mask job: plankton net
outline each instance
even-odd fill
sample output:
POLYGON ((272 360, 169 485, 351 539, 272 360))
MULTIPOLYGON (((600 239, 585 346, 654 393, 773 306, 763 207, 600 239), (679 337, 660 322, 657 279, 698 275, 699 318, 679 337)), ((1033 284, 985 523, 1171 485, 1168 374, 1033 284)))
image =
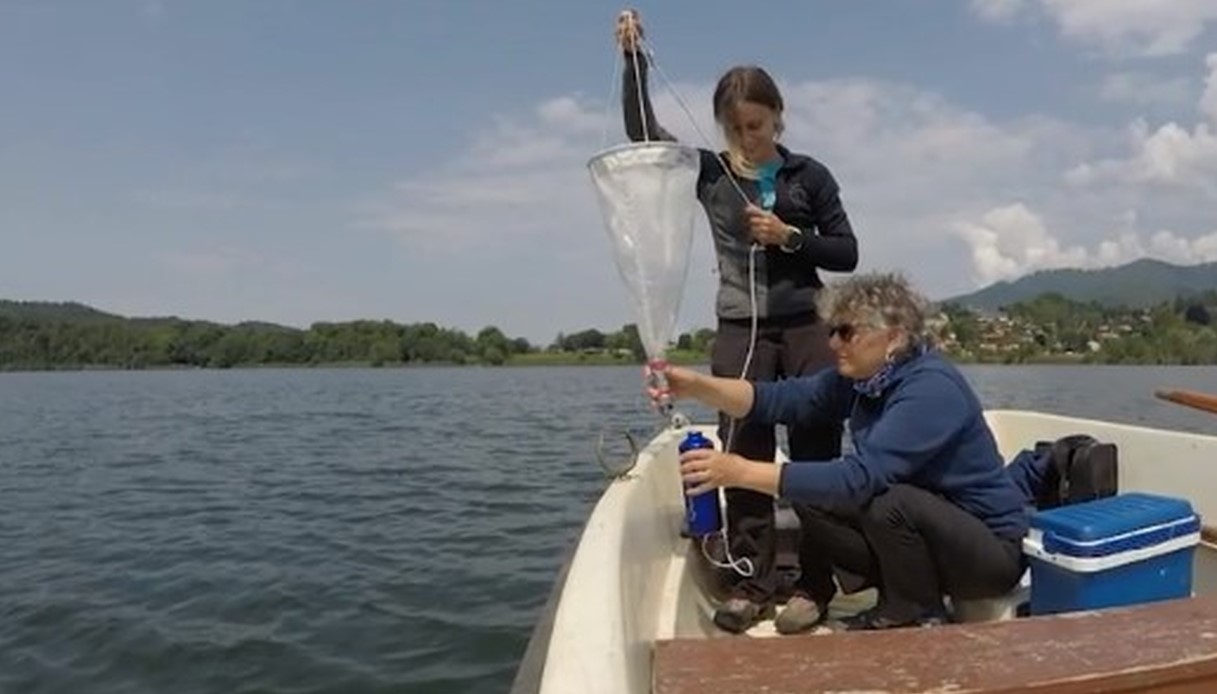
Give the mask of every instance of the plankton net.
POLYGON ((588 163, 605 226, 613 246, 617 268, 633 299, 638 321, 638 331, 649 365, 660 368, 665 362, 667 348, 674 332, 686 281, 697 200, 695 190, 700 168, 699 151, 694 147, 666 141, 647 141, 615 146, 597 153, 588 163))
MULTIPOLYGON (((701 150, 668 139, 652 139, 644 99, 637 55, 633 68, 639 89, 639 112, 644 140, 607 147, 590 158, 588 166, 604 223, 614 250, 616 266, 633 299, 640 341, 647 359, 652 385, 659 390, 661 411, 675 427, 687 425, 687 418, 674 411, 663 374, 667 349, 673 337, 686 281, 697 200, 696 189, 701 167, 701 150)), ((650 64, 654 65, 654 54, 639 35, 639 47, 650 64)), ((692 121, 692 114, 670 83, 674 95, 692 121)), ((620 63, 621 53, 614 67, 614 77, 620 63)))

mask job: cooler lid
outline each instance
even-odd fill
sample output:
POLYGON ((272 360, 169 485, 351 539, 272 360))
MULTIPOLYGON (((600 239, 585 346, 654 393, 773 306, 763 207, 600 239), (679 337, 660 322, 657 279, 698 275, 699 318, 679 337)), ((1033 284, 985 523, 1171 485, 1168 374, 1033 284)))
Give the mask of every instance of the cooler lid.
POLYGON ((1037 512, 1031 518, 1031 529, 1042 534, 1043 547, 1046 551, 1078 556, 1101 556, 1157 544, 1198 531, 1201 522, 1186 499, 1134 492, 1037 512))

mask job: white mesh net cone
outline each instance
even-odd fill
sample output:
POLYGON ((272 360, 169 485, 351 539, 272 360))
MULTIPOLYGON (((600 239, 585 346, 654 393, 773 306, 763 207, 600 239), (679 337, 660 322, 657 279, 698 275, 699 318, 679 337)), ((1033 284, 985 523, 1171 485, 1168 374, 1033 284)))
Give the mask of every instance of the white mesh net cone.
POLYGON ((640 338, 649 361, 662 360, 674 331, 685 284, 697 201, 695 188, 700 166, 699 154, 696 148, 671 142, 646 142, 619 146, 600 152, 588 164, 605 224, 614 248, 617 268, 635 300, 640 338))

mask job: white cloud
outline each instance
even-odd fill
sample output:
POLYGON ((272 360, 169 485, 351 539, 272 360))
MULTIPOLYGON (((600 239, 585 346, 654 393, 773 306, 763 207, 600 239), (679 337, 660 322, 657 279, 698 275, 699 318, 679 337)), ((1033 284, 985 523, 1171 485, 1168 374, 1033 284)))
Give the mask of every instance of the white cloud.
POLYGON ((586 110, 584 105, 572 97, 559 97, 542 103, 537 110, 537 114, 542 122, 563 132, 580 133, 600 133, 604 124, 604 115, 599 113, 594 114, 586 110))
MULTIPOLYGON (((1061 155, 1078 139, 1068 126, 1042 119, 1001 126, 934 95, 908 86, 870 80, 784 83, 788 147, 812 154, 829 166, 842 186, 842 194, 864 248, 865 265, 895 265, 913 253, 933 253, 927 241, 942 241, 948 218, 959 211, 980 209, 991 203, 990 191, 1018 185, 1037 157, 1061 155)), ((392 232, 416 250, 459 252, 484 241, 490 228, 496 238, 561 243, 603 233, 585 167, 587 158, 604 144, 604 107, 565 97, 548 101, 523 117, 497 119, 451 167, 399 182, 392 196, 364 209, 361 224, 392 232)), ((695 109, 696 128, 667 89, 655 89, 656 110, 662 123, 684 141, 705 146, 699 132, 717 139, 709 109, 711 86, 676 84, 683 101, 695 109)), ((612 110, 607 145, 623 141, 618 110, 612 110)))
POLYGON ((358 226, 391 231, 407 243, 434 251, 463 252, 472 246, 496 239, 502 243, 533 241, 558 241, 574 227, 584 227, 595 220, 584 164, 594 147, 590 133, 602 130, 603 118, 572 97, 563 97, 546 101, 525 118, 498 118, 492 127, 475 138, 468 151, 457 156, 455 165, 434 168, 424 175, 398 182, 391 197, 363 205, 358 226))
POLYGON ((1212 123, 1200 122, 1189 128, 1173 121, 1152 129, 1144 119, 1137 119, 1127 129, 1125 135, 1128 153, 1122 156, 1108 157, 1075 165, 1066 172, 1064 179, 1067 184, 1079 188, 1115 184, 1163 189, 1189 190, 1199 192, 1212 199, 1217 199, 1217 112, 1217 54, 1210 54, 1205 62, 1208 72, 1205 89, 1198 103, 1198 109, 1212 123))
POLYGON ((1098 90, 1099 97, 1107 101, 1126 103, 1142 106, 1174 106, 1186 103, 1192 98, 1192 84, 1186 78, 1167 78, 1157 74, 1133 71, 1113 73, 1105 77, 1098 90))
POLYGON ((1010 19, 1026 8, 1029 0, 970 0, 970 6, 974 12, 983 18, 992 21, 1005 21, 1010 19))
POLYGON ((1205 124, 1198 124, 1190 131, 1172 121, 1151 132, 1144 120, 1137 120, 1129 129, 1128 135, 1132 152, 1126 157, 1112 158, 1077 165, 1066 173, 1065 181, 1076 186, 1087 186, 1112 182, 1136 185, 1147 184, 1197 189, 1211 195, 1217 194, 1217 135, 1205 124))
POLYGON ((1049 234, 1041 219, 1022 202, 993 209, 984 215, 979 223, 961 222, 956 225, 956 230, 971 247, 974 272, 979 281, 986 284, 1020 276, 1029 270, 1062 267, 1075 267, 1087 262, 1085 249, 1075 246, 1063 248, 1058 239, 1049 234))
POLYGON ((1178 236, 1168 231, 1158 231, 1151 239, 1151 246, 1154 255, 1163 259, 1183 264, 1202 262, 1210 262, 1217 261, 1217 232, 1190 239, 1178 236))
POLYGON ((1114 240, 1107 240, 1100 243, 1093 264, 1100 266, 1117 266, 1147 256, 1147 253, 1139 237, 1131 233, 1124 233, 1114 240))
POLYGON ((1065 37, 1103 48, 1115 54, 1134 54, 1146 56, 1160 56, 1180 53, 1189 48, 1204 31, 1210 22, 1217 22, 1217 3, 1212 0, 1023 0, 972 0, 971 6, 976 15, 991 21, 1005 21, 1032 2, 1056 23, 1065 37))
MULTIPOLYGON (((1065 168, 1063 189, 1041 188, 1034 193, 1034 203, 999 204, 979 214, 962 216, 951 228, 969 246, 975 281, 982 283, 1015 278, 1031 271, 1062 267, 1096 267, 1123 264, 1146 256, 1181 264, 1217 261, 1217 231, 1200 235, 1184 233, 1183 229, 1212 230, 1212 211, 1217 203, 1217 133, 1209 123, 1200 122, 1189 128, 1172 121, 1153 129, 1141 118, 1127 128, 1115 151, 1065 168), (1113 218, 1113 210, 1123 211, 1113 218)), ((1210 117, 1217 71, 1217 57, 1208 57, 1208 87, 1200 101, 1200 110, 1210 117)), ((1095 149, 1106 149, 1103 136, 1092 135, 1095 149)))
POLYGON ((1131 211, 1120 216, 1120 229, 1114 238, 1102 241, 1091 251, 1078 244, 1068 245, 1049 230, 1041 217, 1022 203, 991 209, 977 222, 962 221, 955 225, 955 232, 967 242, 971 250, 974 276, 982 284, 1014 279, 1034 271, 1061 268, 1093 268, 1125 264, 1137 259, 1149 257, 1180 264, 1217 261, 1217 231, 1195 238, 1188 238, 1164 229, 1150 234, 1148 246, 1136 230, 1136 214, 1131 211))
POLYGON ((1210 53, 1206 59, 1206 65, 1209 71, 1205 83, 1205 89, 1200 102, 1200 111, 1208 117, 1213 124, 1217 127, 1217 53, 1210 53))
MULTIPOLYGON (((787 105, 785 144, 826 162, 841 184, 843 199, 860 239, 861 267, 905 269, 931 295, 946 296, 1045 267, 1111 265, 1149 256, 1184 262, 1213 257, 1217 235, 1196 237, 1188 231, 1212 231, 1211 197, 1195 182, 1208 168, 1211 134, 1207 126, 1152 132, 1143 123, 1118 140, 1110 131, 1039 116, 999 122, 913 86, 863 79, 782 83, 787 105), (1073 166, 1072 185, 1061 185, 1061 178, 1073 166)), ((606 130, 604 104, 562 96, 521 114, 500 117, 447 163, 401 181, 361 213, 361 224, 391 233, 412 257, 431 259, 443 266, 450 258, 497 257, 519 251, 539 268, 520 280, 544 285, 560 276, 548 267, 565 262, 562 277, 579 276, 581 285, 555 288, 552 301, 593 307, 605 326, 630 320, 585 166, 587 159, 604 145, 622 142, 619 106, 609 110, 606 130)), ((711 320, 716 280, 701 214, 682 315, 694 326, 711 320)), ((655 101, 660 121, 687 143, 706 144, 667 88, 656 86, 655 101)), ((717 138, 709 112, 710 84, 675 85, 705 134, 717 138)))

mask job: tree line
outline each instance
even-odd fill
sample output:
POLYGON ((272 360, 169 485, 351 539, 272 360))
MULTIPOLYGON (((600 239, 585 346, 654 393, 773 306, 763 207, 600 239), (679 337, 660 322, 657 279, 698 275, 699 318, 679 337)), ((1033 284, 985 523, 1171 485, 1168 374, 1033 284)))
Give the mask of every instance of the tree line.
MULTIPOLYGON (((174 318, 126 318, 75 307, 40 304, 34 307, 5 302, 0 303, 0 368, 9 370, 96 367, 133 369, 165 367, 229 368, 238 366, 285 365, 360 364, 376 366, 428 364, 503 365, 529 355, 553 355, 559 362, 563 356, 605 354, 617 361, 641 363, 645 356, 635 324, 628 324, 616 331, 585 330, 558 336, 549 346, 534 345, 522 337, 508 337, 497 327, 487 326, 473 335, 431 322, 401 324, 390 321, 358 320, 343 322, 318 322, 305 329, 253 322, 230 325, 174 318)), ((704 349, 713 331, 681 335, 677 344, 689 350, 704 349)))
MULTIPOLYGON (((227 368, 240 366, 354 364, 380 366, 432 364, 499 365, 518 363, 640 363, 646 358, 634 323, 615 331, 588 329, 558 335, 549 345, 535 345, 520 337, 511 338, 494 326, 486 326, 473 335, 431 322, 401 324, 385 320, 318 322, 305 329, 255 322, 232 325, 175 318, 129 318, 103 313, 78 304, 0 301, 0 370, 84 368, 150 368, 173 367, 227 368)), ((1105 306, 1097 302, 1078 302, 1054 293, 1002 308, 1006 324, 956 305, 941 305, 943 348, 960 361, 1019 363, 1065 358, 1088 363, 1141 364, 1217 364, 1217 330, 1212 317, 1217 311, 1217 290, 1142 309, 1105 306)), ((705 360, 712 348, 715 331, 705 328, 678 335, 669 356, 686 360, 705 360)))

